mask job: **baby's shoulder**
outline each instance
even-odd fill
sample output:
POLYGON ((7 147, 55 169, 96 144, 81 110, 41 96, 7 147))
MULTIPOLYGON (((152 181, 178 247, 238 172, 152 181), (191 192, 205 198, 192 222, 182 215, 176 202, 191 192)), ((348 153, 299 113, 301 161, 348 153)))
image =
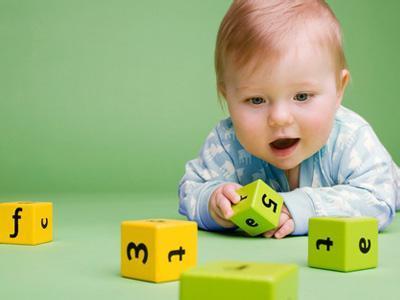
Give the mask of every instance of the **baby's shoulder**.
POLYGON ((230 117, 220 121, 215 127, 211 134, 213 135, 213 139, 217 144, 223 148, 226 153, 230 156, 231 160, 235 163, 245 157, 250 160, 252 155, 246 151, 240 143, 236 135, 232 121, 230 117))
POLYGON ((352 156, 368 151, 369 148, 376 146, 377 141, 370 125, 365 119, 350 109, 341 106, 336 113, 332 130, 325 147, 323 149, 324 156, 331 164, 342 160, 343 157, 352 156))
POLYGON ((333 127, 331 134, 328 140, 328 144, 348 145, 358 137, 362 131, 370 131, 371 129, 369 123, 363 118, 359 115, 353 111, 345 107, 341 106, 338 110, 335 116, 333 127))
POLYGON ((364 127, 369 127, 370 125, 365 119, 355 112, 345 107, 341 106, 340 107, 335 115, 334 126, 334 127, 338 129, 343 133, 353 133, 357 131, 361 128, 364 127))
POLYGON ((227 118, 222 120, 215 126, 214 130, 217 135, 222 143, 229 143, 227 144, 237 141, 236 136, 231 118, 229 117, 227 118))

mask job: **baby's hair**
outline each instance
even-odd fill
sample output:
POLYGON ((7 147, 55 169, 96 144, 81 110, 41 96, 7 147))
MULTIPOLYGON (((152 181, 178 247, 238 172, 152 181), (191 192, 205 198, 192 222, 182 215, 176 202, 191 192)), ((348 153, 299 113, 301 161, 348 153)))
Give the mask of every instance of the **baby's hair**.
POLYGON ((316 48, 329 50, 332 54, 333 62, 338 72, 347 67, 342 42, 342 36, 339 22, 325 0, 234 0, 222 21, 218 32, 215 53, 215 66, 218 92, 221 96, 221 89, 224 85, 224 72, 227 63, 233 63, 235 67, 239 69, 250 64, 255 67, 260 64, 260 60, 273 59, 278 59, 285 47, 291 46, 288 41, 297 37, 305 37, 298 34, 305 33, 307 38, 304 43, 315 43, 316 48))

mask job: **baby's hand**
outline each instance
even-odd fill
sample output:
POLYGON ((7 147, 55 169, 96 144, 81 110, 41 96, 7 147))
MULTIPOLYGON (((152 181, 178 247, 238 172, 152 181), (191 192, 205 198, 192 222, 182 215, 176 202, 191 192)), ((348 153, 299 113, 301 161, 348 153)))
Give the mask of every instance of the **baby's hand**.
POLYGON ((294 222, 291 215, 289 211, 285 205, 283 205, 282 208, 279 222, 278 227, 274 229, 266 232, 263 235, 266 237, 270 238, 273 236, 278 239, 280 239, 290 234, 294 231, 294 222))
POLYGON ((216 189, 215 189, 210 198, 209 205, 209 209, 211 217, 220 225, 226 228, 231 228, 235 226, 229 219, 233 214, 232 204, 237 204, 240 200, 240 196, 236 192, 237 189, 241 188, 241 185, 234 183, 226 183, 228 184, 223 184, 216 189))

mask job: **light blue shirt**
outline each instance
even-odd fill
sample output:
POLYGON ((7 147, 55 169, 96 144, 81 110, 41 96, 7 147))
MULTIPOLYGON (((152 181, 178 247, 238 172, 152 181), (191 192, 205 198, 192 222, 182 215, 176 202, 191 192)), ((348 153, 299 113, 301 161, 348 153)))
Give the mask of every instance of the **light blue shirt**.
POLYGON ((292 215, 295 225, 294 235, 308 234, 308 218, 315 216, 369 216, 377 218, 380 231, 391 223, 396 211, 400 206, 400 170, 377 137, 369 124, 357 114, 346 108, 340 107, 336 114, 333 127, 327 142, 318 152, 302 162, 300 166, 299 187, 291 191, 284 171, 248 153, 238 141, 230 118, 221 121, 208 136, 197 158, 187 163, 185 173, 179 185, 180 213, 197 222, 200 228, 208 230, 225 230, 210 217, 208 205, 211 194, 219 185, 229 182, 234 182, 245 185, 257 179, 262 179, 283 196, 285 204, 292 215))

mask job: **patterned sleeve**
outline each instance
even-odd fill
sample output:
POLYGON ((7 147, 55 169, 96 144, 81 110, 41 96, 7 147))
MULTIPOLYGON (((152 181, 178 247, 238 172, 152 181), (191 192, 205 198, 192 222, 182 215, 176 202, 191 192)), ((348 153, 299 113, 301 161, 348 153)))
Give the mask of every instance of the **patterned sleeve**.
POLYGON ((286 204, 292 215, 295 222, 295 234, 301 235, 308 233, 308 218, 312 216, 369 216, 377 218, 380 231, 390 224, 395 214, 396 199, 400 196, 395 184, 399 179, 396 170, 397 168, 386 150, 380 142, 371 127, 367 125, 360 128, 346 141, 338 141, 331 158, 331 174, 323 174, 333 182, 330 187, 319 187, 313 182, 313 187, 303 187, 287 193, 283 193, 286 204))
POLYGON ((200 228, 208 230, 227 230, 214 221, 210 215, 208 209, 209 198, 214 190, 220 185, 227 182, 238 182, 234 165, 230 155, 227 151, 230 145, 222 142, 222 140, 227 141, 226 136, 229 136, 231 129, 227 129, 220 123, 208 136, 197 158, 188 162, 185 168, 185 173, 179 184, 179 195, 180 201, 179 208, 179 212, 184 215, 190 220, 196 221, 200 228))

